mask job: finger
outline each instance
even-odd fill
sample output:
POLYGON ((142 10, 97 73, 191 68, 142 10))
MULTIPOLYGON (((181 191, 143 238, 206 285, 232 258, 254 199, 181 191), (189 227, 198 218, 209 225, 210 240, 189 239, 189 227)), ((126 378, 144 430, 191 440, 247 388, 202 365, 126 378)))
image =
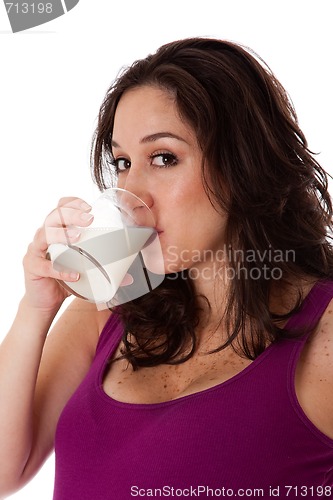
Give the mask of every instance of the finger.
POLYGON ((26 273, 30 275, 34 279, 51 278, 64 281, 68 281, 73 282, 78 281, 79 277, 79 273, 75 270, 69 269, 59 271, 54 268, 52 262, 47 258, 40 257, 35 255, 27 255, 23 260, 24 265, 26 273))
POLYGON ((132 276, 130 274, 126 274, 121 283, 120 286, 128 286, 132 284, 133 284, 134 280, 132 276))
POLYGON ((29 244, 27 254, 29 255, 31 254, 41 256, 39 255, 44 255, 44 253, 47 249, 48 247, 48 243, 46 237, 45 228, 44 226, 39 228, 38 228, 36 232, 32 242, 29 244))
POLYGON ((69 244, 76 241, 79 237, 79 232, 73 228, 69 227, 68 232, 62 228, 59 232, 54 231, 53 227, 66 228, 69 226, 75 226, 86 227, 92 222, 93 216, 88 212, 92 209, 90 205, 80 198, 68 197, 59 200, 58 207, 51 212, 46 218, 43 227, 39 228, 36 233, 33 241, 36 251, 45 252, 49 244, 57 242, 69 244))
POLYGON ((76 208, 61 206, 63 207, 58 207, 51 212, 47 217, 44 224, 45 226, 56 227, 62 227, 74 225, 75 226, 87 226, 91 223, 93 219, 93 215, 91 213, 76 208))
POLYGON ((61 228, 45 227, 45 238, 43 242, 40 243, 43 245, 41 248, 44 252, 46 244, 48 246, 55 243, 61 243, 66 245, 70 245, 76 243, 79 239, 82 233, 81 229, 72 225, 71 227, 61 228))
POLYGON ((28 248, 28 252, 36 255, 45 257, 45 254, 49 246, 54 243, 61 243, 67 245, 73 244, 78 241, 81 235, 80 229, 76 227, 62 228, 53 228, 44 226, 38 229, 33 240, 28 248))
POLYGON ((62 197, 58 202, 58 207, 65 206, 80 209, 85 211, 86 210, 90 210, 91 206, 86 202, 82 199, 77 197, 62 197))

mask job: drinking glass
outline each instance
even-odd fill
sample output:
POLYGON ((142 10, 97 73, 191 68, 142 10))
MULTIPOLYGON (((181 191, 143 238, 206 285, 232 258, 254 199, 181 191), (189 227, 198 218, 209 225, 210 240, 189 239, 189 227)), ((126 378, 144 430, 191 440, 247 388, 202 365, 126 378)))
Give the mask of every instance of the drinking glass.
POLYGON ((93 221, 88 228, 80 228, 81 232, 79 240, 74 244, 52 243, 48 248, 48 257, 57 271, 73 271, 78 272, 80 276, 78 282, 58 281, 73 294, 103 307, 108 307, 121 304, 148 293, 159 285, 164 280, 164 266, 162 252, 156 227, 156 221, 150 208, 139 198, 134 194, 126 190, 118 188, 111 188, 104 191, 92 206, 93 221), (125 286, 120 286, 128 273, 132 278, 132 283, 125 286))

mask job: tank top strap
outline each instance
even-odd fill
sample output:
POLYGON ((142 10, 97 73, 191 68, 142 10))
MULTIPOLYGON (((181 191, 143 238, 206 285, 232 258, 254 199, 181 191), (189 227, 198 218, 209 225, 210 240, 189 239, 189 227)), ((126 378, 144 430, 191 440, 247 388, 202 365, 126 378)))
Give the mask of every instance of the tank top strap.
POLYGON ((301 338, 305 341, 319 321, 333 297, 333 281, 329 280, 318 280, 312 288, 304 300, 299 310, 287 321, 286 328, 289 330, 294 330, 299 331, 305 328, 308 333, 301 338))

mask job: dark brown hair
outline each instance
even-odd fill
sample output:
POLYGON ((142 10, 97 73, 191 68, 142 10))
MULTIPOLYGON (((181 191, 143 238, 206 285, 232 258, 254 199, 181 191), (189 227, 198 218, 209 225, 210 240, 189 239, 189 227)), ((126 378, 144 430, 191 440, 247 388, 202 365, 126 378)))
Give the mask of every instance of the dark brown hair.
MULTIPOLYGON (((315 159, 299 126, 294 108, 286 92, 270 70, 257 55, 235 43, 207 38, 191 38, 163 45, 156 53, 136 62, 122 73, 110 88, 101 107, 92 152, 94 178, 101 189, 108 187, 113 177, 111 141, 115 111, 122 94, 129 89, 144 85, 154 85, 173 93, 180 115, 194 129, 205 160, 202 171, 205 188, 213 203, 228 214, 226 237, 226 247, 230 249, 228 267, 234 270, 236 277, 231 280, 224 325, 230 338, 221 348, 231 344, 247 357, 253 359, 261 353, 268 343, 291 333, 278 326, 278 321, 291 315, 300 305, 301 294, 285 316, 278 316, 270 311, 269 300, 273 284, 278 278, 272 274, 277 268, 276 258, 272 263, 272 255, 293 255, 278 262, 279 283, 287 283, 298 277, 329 278, 333 277, 333 253, 328 237, 332 220, 332 207, 327 188, 327 175, 315 159), (266 273, 253 274, 259 268, 266 273), (244 258, 251 251, 253 259, 244 258)), ((124 356, 132 363, 133 367, 182 362, 194 352, 196 345, 195 329, 199 322, 203 302, 196 296, 190 277, 183 274, 168 276, 156 290, 118 308, 124 323, 124 356)))

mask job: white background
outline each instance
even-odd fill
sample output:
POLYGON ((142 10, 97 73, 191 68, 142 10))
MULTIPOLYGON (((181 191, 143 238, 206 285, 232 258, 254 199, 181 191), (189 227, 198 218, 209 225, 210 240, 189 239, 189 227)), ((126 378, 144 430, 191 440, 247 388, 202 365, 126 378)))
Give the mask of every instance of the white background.
MULTIPOLYGON (((89 149, 99 107, 107 88, 122 67, 158 48, 161 44, 179 38, 199 35, 230 39, 249 46, 263 57, 290 94, 297 110, 300 123, 308 139, 310 148, 319 154, 318 159, 329 172, 333 173, 332 133, 333 89, 332 55, 331 0, 278 0, 207 0, 203 1, 171 0, 164 2, 145 0, 138 1, 80 0, 79 4, 67 14, 47 24, 22 33, 12 34, 3 3, 0 2, 0 197, 1 238, 0 253, 0 339, 5 335, 10 326, 24 288, 21 262, 27 246, 37 228, 62 196, 76 195, 92 201, 98 192, 91 180, 89 166, 89 149)), ((54 460, 52 456, 36 478, 23 490, 11 498, 16 499, 52 498, 54 460)))

